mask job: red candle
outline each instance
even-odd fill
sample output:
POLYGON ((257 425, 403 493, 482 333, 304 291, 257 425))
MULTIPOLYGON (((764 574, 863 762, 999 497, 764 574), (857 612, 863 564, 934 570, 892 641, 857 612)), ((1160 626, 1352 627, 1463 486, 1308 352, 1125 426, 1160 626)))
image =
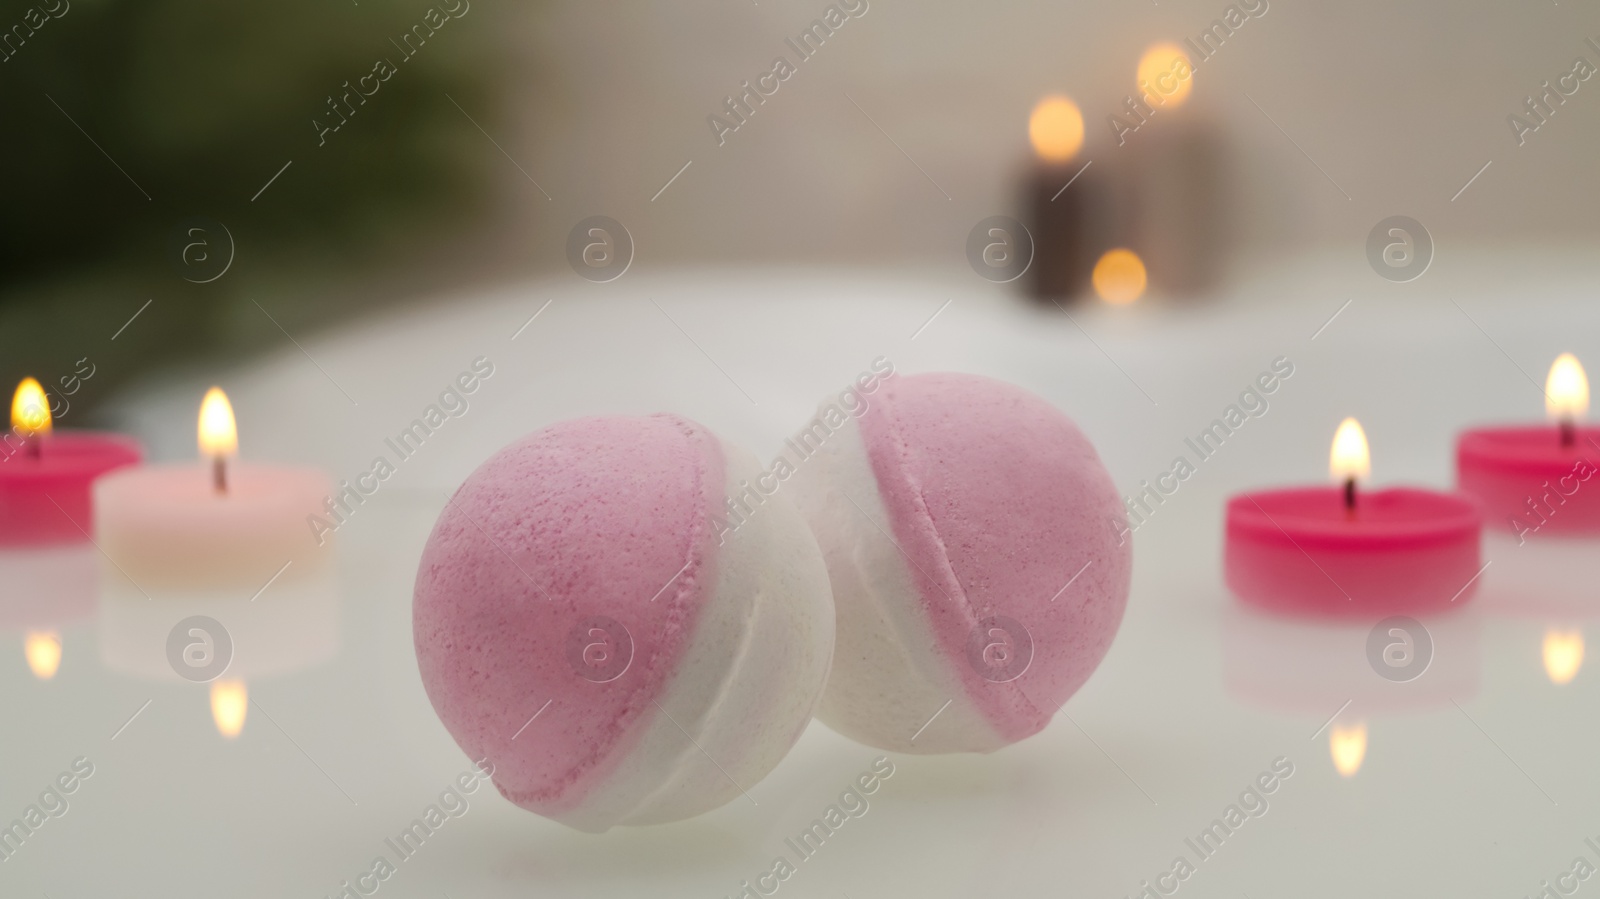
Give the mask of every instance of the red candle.
POLYGON ((1588 383, 1579 361, 1570 354, 1562 354, 1552 366, 1545 387, 1547 410, 1556 423, 1551 426, 1521 426, 1471 429, 1461 434, 1457 446, 1457 475, 1459 488, 1478 497, 1493 530, 1524 541, 1536 534, 1600 534, 1600 482, 1590 481, 1600 466, 1600 428, 1582 427, 1577 423, 1588 407, 1588 383))
POLYGON ((90 485, 102 473, 139 462, 142 454, 139 445, 130 438, 115 434, 80 431, 53 432, 47 398, 39 382, 29 377, 18 386, 12 406, 12 432, 0 438, 0 545, 32 545, 84 541, 92 530, 90 485))
POLYGON ((1403 487, 1371 492, 1357 491, 1357 482, 1370 471, 1365 436, 1355 419, 1345 419, 1335 438, 1329 467, 1339 486, 1291 488, 1244 493, 1229 499, 1226 516, 1225 579, 1240 601, 1276 612, 1327 616, 1419 613, 1458 607, 1471 597, 1480 567, 1481 515, 1473 499, 1457 494, 1403 487))

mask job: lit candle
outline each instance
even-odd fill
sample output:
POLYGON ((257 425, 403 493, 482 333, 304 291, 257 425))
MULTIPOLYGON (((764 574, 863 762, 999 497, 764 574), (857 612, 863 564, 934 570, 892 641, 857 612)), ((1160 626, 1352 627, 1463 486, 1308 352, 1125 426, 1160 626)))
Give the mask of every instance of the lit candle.
POLYGON ((1024 183, 1022 201, 1035 252, 1025 281, 1031 294, 1042 299, 1072 299, 1089 291, 1094 263, 1125 231, 1114 224, 1123 205, 1113 202, 1106 173, 1113 166, 1111 157, 1090 160, 1079 158, 1085 141, 1084 117, 1076 103, 1064 95, 1045 96, 1034 108, 1029 119, 1028 136, 1035 160, 1024 183))
POLYGON ((1229 243, 1231 215, 1230 195, 1224 178, 1226 147, 1219 131, 1204 114, 1189 103, 1196 76, 1189 57, 1180 45, 1162 41, 1147 48, 1136 67, 1135 108, 1120 112, 1123 119, 1147 119, 1136 132, 1121 134, 1124 143, 1113 152, 1128 156, 1133 241, 1149 267, 1152 285, 1164 292, 1177 295, 1199 293, 1214 287, 1221 275, 1229 243))
POLYGON ((260 585, 276 577, 303 577, 323 565, 328 554, 320 550, 308 524, 309 516, 321 513, 332 484, 324 474, 311 469, 237 464, 237 434, 233 413, 224 393, 213 387, 202 404, 197 435, 203 466, 179 465, 132 468, 104 478, 93 489, 97 513, 96 542, 118 571, 142 588, 260 585))
POLYGON ((1445 610, 1462 604, 1471 597, 1480 566, 1481 516, 1473 500, 1463 495, 1408 487, 1363 492, 1357 483, 1369 475, 1370 459, 1364 434, 1352 418, 1340 425, 1329 461, 1335 487, 1304 487, 1250 492, 1230 498, 1226 511, 1225 577, 1228 585, 1243 602, 1278 612, 1334 616, 1445 610))
POLYGON ((1520 545, 1535 535, 1600 534, 1600 482, 1592 478, 1600 467, 1600 428, 1580 426, 1589 404, 1588 382, 1581 364, 1572 354, 1561 354, 1552 365, 1545 385, 1546 409, 1554 425, 1489 427, 1466 430, 1457 442, 1457 477, 1460 488, 1481 500, 1492 532, 1516 538, 1520 545))
POLYGON ((52 431, 52 414, 44 391, 38 381, 28 377, 17 387, 11 408, 11 431, 0 437, 0 545, 31 545, 83 541, 92 530, 90 484, 112 469, 137 463, 142 456, 138 443, 129 438, 115 434, 78 431, 52 431))

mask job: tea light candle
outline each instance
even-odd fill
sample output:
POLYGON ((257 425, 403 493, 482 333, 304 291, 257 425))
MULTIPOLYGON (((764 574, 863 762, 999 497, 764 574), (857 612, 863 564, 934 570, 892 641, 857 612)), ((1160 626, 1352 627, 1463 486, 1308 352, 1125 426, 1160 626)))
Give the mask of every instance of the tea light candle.
POLYGON ((271 578, 304 576, 324 564, 327 555, 312 538, 308 517, 321 512, 332 483, 323 473, 310 469, 237 464, 234 460, 238 443, 234 416, 225 394, 214 386, 206 395, 199 414, 198 441, 203 464, 142 467, 114 473, 93 486, 97 514, 96 541, 116 569, 141 587, 265 585, 271 578))
POLYGON ((1547 413, 1555 422, 1553 426, 1487 427, 1464 431, 1457 442, 1457 476, 1459 488, 1478 497, 1495 531, 1517 538, 1519 545, 1535 534, 1600 534, 1600 482, 1590 482, 1600 464, 1600 428, 1579 426, 1589 406, 1588 382, 1580 362, 1569 352, 1558 357, 1550 369, 1545 388, 1547 413))
POLYGON ((1371 492, 1358 492, 1358 482, 1370 473, 1370 456, 1364 433, 1355 419, 1345 419, 1335 436, 1329 466, 1337 487, 1303 487, 1245 493, 1229 499, 1226 512, 1225 578, 1240 601, 1277 612, 1318 615, 1359 615, 1413 613, 1452 608, 1470 599, 1480 567, 1481 514, 1472 499, 1457 494, 1403 487, 1371 492))
POLYGON ((90 484, 107 471, 137 463, 143 454, 137 442, 122 435, 81 431, 52 432, 52 413, 42 386, 33 378, 25 378, 15 392, 11 412, 12 430, 0 440, 0 545, 33 545, 84 541, 93 528, 90 484))

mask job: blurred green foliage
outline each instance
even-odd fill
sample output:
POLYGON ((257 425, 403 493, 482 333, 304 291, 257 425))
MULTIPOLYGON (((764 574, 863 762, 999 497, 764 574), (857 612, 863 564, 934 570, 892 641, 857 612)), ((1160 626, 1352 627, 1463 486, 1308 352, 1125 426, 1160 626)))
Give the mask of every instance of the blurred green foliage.
MULTIPOLYGON (((455 18, 436 0, 286 0, 253 4, 227 0, 14 0, 0 4, 0 117, 10 134, 1 143, 0 376, 52 378, 86 355, 103 364, 92 385, 107 389, 141 370, 212 343, 227 353, 227 321, 246 300, 242 285, 283 282, 282 268, 338 265, 339 277, 457 227, 484 198, 487 183, 483 137, 451 102, 452 96, 490 128, 496 70, 488 11, 465 0, 448 0, 455 18), (198 215, 225 225, 237 247, 233 268, 216 281, 196 285, 180 261, 183 225, 198 215), (375 90, 322 145, 314 121, 335 126, 328 98, 341 98, 383 59, 397 70, 375 90), (113 345, 108 338, 148 297, 158 301, 113 345), (251 198, 292 160, 266 191, 251 198), (408 33, 415 56, 402 51, 408 33)), ((320 303, 302 313, 284 309, 279 322, 309 323, 338 311, 320 303)), ((261 338, 281 341, 282 333, 268 323, 261 338)))

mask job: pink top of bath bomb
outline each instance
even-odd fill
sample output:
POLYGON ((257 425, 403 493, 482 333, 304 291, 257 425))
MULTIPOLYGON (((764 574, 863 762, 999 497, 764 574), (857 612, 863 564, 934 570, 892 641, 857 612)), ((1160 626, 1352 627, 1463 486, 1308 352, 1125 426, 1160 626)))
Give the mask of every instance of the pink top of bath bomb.
POLYGON ((528 436, 491 457, 468 478, 442 513, 423 552, 415 587, 414 636, 422 680, 435 709, 456 741, 474 759, 489 758, 499 790, 516 804, 548 815, 575 807, 625 757, 688 644, 697 613, 714 587, 716 540, 709 520, 725 496, 723 454, 716 438, 694 422, 666 414, 644 418, 591 418, 560 423, 528 436), (634 644, 627 675, 600 684, 583 678, 569 659, 569 635, 590 616, 605 616, 625 626, 634 644))
POLYGON ((937 639, 975 704, 1003 737, 1017 741, 1042 729, 1064 701, 1084 683, 1106 653, 1123 615, 1131 573, 1131 542, 1120 546, 1113 524, 1124 511, 1109 476, 1088 438, 1057 408, 1015 385, 975 375, 935 373, 891 378, 861 421, 864 442, 896 540, 914 564, 911 572, 937 639), (1021 676, 1001 684, 985 680, 968 661, 968 644, 980 620, 998 613, 1025 626, 1033 644, 1033 661, 1021 676))

